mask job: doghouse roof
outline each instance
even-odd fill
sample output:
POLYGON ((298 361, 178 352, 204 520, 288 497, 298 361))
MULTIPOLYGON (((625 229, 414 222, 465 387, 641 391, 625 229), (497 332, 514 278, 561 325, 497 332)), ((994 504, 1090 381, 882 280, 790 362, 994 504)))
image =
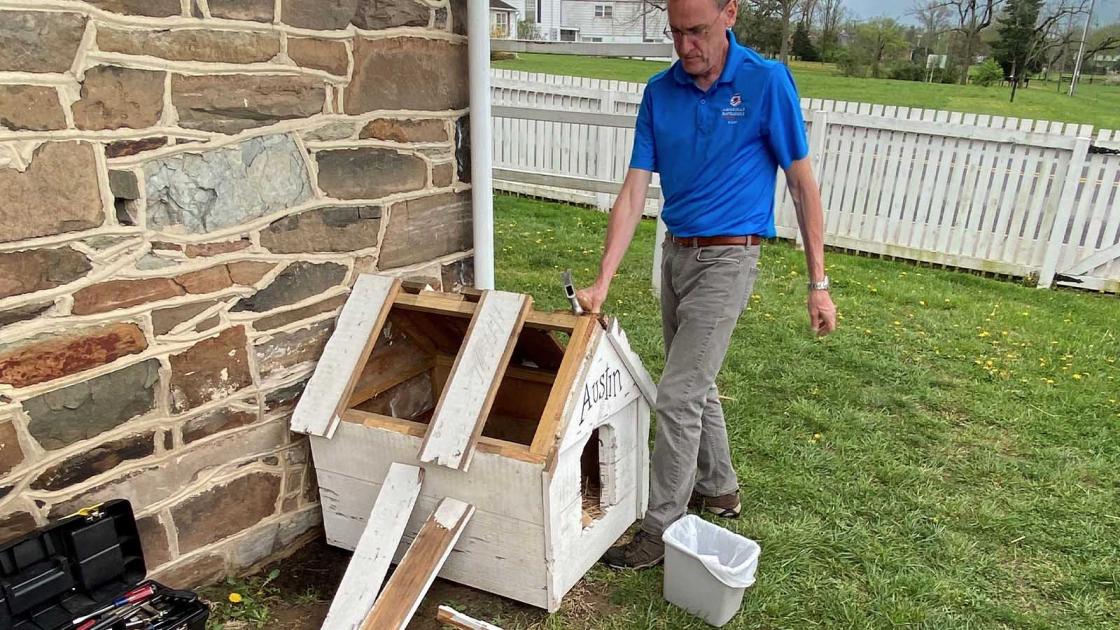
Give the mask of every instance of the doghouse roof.
POLYGON ((497 291, 458 295, 431 291, 410 292, 397 278, 365 274, 358 279, 293 416, 291 430, 330 439, 341 419, 388 424, 400 430, 424 437, 419 460, 466 470, 476 447, 552 467, 559 450, 589 434, 598 423, 642 395, 652 406, 655 391, 649 376, 615 322, 605 326, 595 317, 533 310, 530 296, 497 291), (440 371, 441 391, 427 426, 351 408, 427 370, 440 371), (540 418, 530 438, 517 443, 482 435, 499 388, 505 388, 504 399, 517 399, 516 383, 524 384, 524 397, 537 396, 540 418))

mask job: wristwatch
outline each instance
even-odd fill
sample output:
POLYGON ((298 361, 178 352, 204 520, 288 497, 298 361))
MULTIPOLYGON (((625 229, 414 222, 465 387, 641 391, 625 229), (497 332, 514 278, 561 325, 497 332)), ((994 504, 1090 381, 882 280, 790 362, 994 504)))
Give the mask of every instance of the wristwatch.
POLYGON ((815 290, 820 291, 829 291, 831 286, 829 277, 826 275, 821 281, 817 282, 808 282, 808 289, 811 291, 815 290))

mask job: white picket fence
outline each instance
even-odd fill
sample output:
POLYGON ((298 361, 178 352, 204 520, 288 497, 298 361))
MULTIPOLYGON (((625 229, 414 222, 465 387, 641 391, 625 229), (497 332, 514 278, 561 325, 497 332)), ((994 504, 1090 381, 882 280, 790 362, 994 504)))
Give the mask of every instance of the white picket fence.
MULTIPOLYGON (((1019 277, 1037 277, 1040 286, 1059 284, 1120 293, 1120 156, 1098 151, 1120 149, 1120 132, 1099 131, 1094 139, 1092 126, 804 98, 802 106, 825 209, 827 244, 847 249, 1019 277)), ((493 69, 495 188, 608 209, 628 166, 634 121, 644 86, 640 84, 493 69)), ((776 225, 780 237, 796 238, 797 229, 792 202, 780 180, 776 200, 776 225)), ((653 189, 647 212, 657 214, 659 190, 653 189)))

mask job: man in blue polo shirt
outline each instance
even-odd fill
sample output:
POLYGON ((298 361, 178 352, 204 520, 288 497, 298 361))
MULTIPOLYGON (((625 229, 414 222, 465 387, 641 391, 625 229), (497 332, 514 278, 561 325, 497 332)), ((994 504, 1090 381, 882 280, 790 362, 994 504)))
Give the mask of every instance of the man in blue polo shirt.
POLYGON ((662 531, 691 508, 730 518, 740 515, 738 481, 732 465, 725 423, 715 382, 737 320, 744 309, 756 279, 760 237, 774 237, 774 202, 777 168, 783 168, 796 208, 809 271, 808 308, 812 331, 823 336, 836 326, 836 311, 829 295, 823 255, 823 216, 818 188, 811 168, 798 95, 787 68, 738 44, 729 28, 736 22, 737 6, 733 0, 669 0, 669 27, 679 59, 670 69, 650 78, 640 107, 630 167, 610 217, 598 280, 577 294, 586 311, 599 312, 643 210, 652 171, 660 173, 665 203, 661 214, 669 231, 663 250, 661 301, 666 360, 656 402, 657 426, 651 469, 649 506, 640 531, 631 542, 611 549, 603 559, 613 567, 646 568, 660 563, 664 554, 662 531))

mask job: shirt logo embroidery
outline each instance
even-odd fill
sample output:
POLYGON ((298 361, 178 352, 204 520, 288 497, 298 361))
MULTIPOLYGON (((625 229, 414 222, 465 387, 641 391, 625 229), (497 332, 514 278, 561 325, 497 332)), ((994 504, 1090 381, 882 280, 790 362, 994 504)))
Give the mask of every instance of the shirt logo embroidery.
POLYGON ((729 106, 722 109, 722 118, 727 122, 731 124, 737 123, 739 119, 745 117, 746 109, 743 105, 742 98, 740 93, 735 93, 730 97, 729 106))

